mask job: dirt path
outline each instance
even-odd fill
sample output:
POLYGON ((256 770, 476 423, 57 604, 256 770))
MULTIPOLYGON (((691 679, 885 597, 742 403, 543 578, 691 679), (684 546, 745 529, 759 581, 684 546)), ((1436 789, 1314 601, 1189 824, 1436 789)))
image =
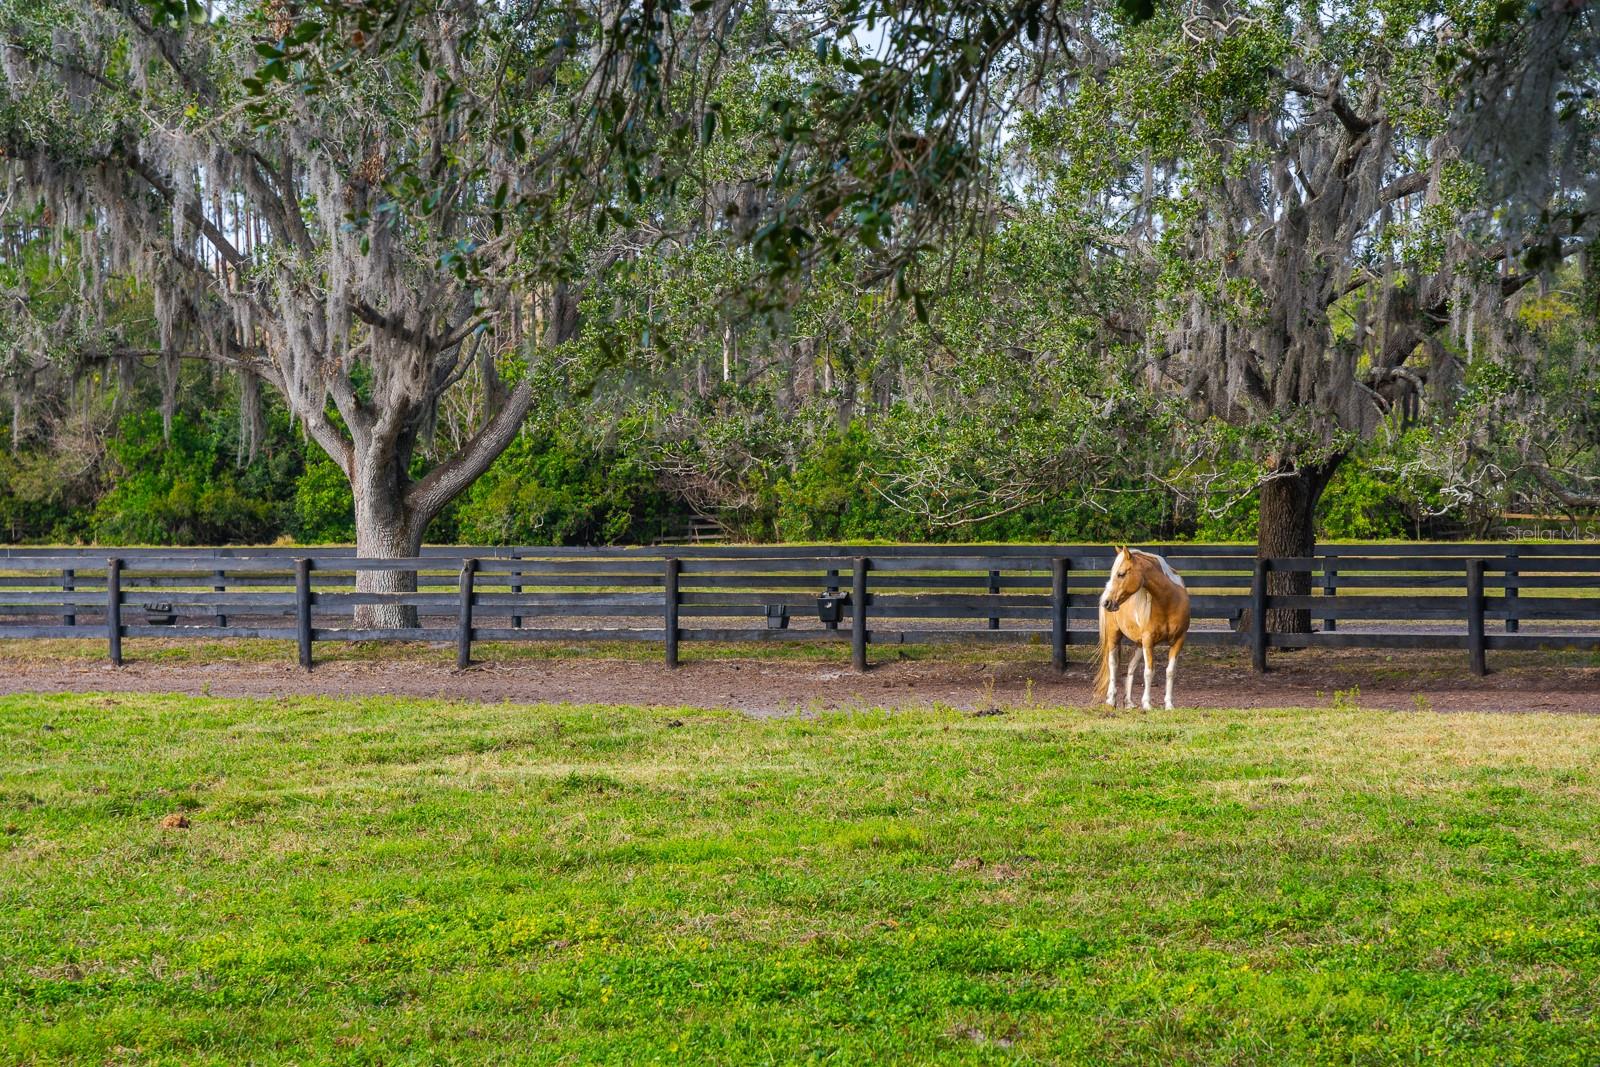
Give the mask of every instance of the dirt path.
MULTIPOLYGON (((691 662, 671 672, 655 662, 588 656, 484 663, 461 673, 426 656, 410 661, 356 659, 321 664, 309 676, 285 663, 226 660, 206 663, 132 662, 119 669, 91 661, 0 660, 0 693, 75 691, 176 692, 229 697, 299 695, 365 696, 386 695, 486 701, 559 702, 731 708, 762 715, 862 705, 916 706, 940 703, 971 710, 1022 704, 1081 705, 1089 702, 1089 671, 1079 650, 1068 673, 1058 676, 1035 654, 964 655, 883 662, 860 676, 843 663, 729 658, 691 662)), ((1504 665, 1483 680, 1471 677, 1458 655, 1319 650, 1275 656, 1275 669, 1265 676, 1252 673, 1243 657, 1211 653, 1196 656, 1180 668, 1177 690, 1180 705, 1207 707, 1327 706, 1337 699, 1367 708, 1600 713, 1600 667, 1560 665, 1501 655, 1504 665)))

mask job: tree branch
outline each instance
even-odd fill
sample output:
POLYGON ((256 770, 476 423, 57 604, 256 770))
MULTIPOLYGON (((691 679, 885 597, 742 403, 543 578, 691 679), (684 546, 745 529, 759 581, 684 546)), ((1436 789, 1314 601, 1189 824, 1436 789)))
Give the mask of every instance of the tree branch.
POLYGON ((1353 134, 1364 134, 1375 126, 1376 122, 1358 115, 1333 84, 1320 89, 1277 68, 1272 68, 1272 73, 1277 77, 1292 91, 1302 96, 1324 101, 1346 129, 1353 134))

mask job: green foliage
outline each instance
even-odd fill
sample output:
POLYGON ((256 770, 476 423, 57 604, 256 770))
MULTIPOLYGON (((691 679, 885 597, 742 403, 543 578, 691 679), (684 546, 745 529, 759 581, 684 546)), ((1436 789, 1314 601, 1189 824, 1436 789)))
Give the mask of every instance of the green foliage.
POLYGON ((826 434, 792 471, 779 478, 771 489, 775 502, 774 534, 779 541, 927 540, 929 534, 909 514, 892 506, 880 491, 868 465, 876 458, 863 424, 854 422, 845 432, 826 434))
POLYGON ((454 513, 459 538, 466 543, 550 545, 647 543, 662 536, 682 509, 663 493, 639 455, 587 439, 577 419, 563 418, 555 425, 526 430, 468 491, 454 513))
POLYGON ((290 530, 296 541, 307 544, 332 543, 352 543, 355 539, 353 495, 346 474, 329 458, 313 449, 302 475, 295 483, 293 501, 293 518, 290 530))
POLYGON ((110 490, 96 503, 90 522, 94 539, 103 543, 146 544, 212 544, 269 540, 282 525, 280 500, 257 494, 267 486, 255 485, 234 466, 234 456, 220 448, 218 440, 186 413, 175 414, 165 439, 159 413, 145 409, 125 415, 110 448, 110 490))
POLYGON ((1318 530, 1320 536, 1330 539, 1367 540, 1405 537, 1408 532, 1407 515, 1393 480, 1359 459, 1349 459, 1342 464, 1325 489, 1318 508, 1318 530))
POLYGON ((17 453, 0 452, 0 526, 7 541, 17 543, 33 540, 68 542, 84 539, 89 531, 89 512, 99 487, 92 465, 86 471, 82 458, 66 452, 47 449, 31 449, 17 453))

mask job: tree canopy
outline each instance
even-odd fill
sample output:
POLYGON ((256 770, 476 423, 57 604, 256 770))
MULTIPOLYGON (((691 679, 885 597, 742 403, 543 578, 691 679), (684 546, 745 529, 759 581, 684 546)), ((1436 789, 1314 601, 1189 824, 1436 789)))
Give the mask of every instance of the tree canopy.
POLYGON ((343 477, 362 551, 405 556, 490 471, 474 500, 524 501, 496 461, 556 432, 625 467, 652 502, 616 514, 696 509, 760 535, 850 535, 848 527, 775 518, 852 506, 890 536, 969 533, 1058 506, 1114 517, 1141 487, 1201 526, 1254 499, 1263 552, 1297 555, 1308 546, 1321 496, 1344 462, 1393 463, 1414 515, 1503 505, 1514 494, 1570 509, 1592 500, 1600 467, 1592 402, 1597 297, 1586 254, 1595 232, 1598 22, 1593 6, 1390 0, 1335 4, 1012 4, 476 3, 471 0, 198 6, 186 0, 0 0, 0 142, 7 179, 4 313, 13 453, 60 449, 69 419, 100 441, 150 374, 169 433, 197 364, 238 408, 236 446, 247 458, 280 416, 327 456, 298 466, 343 477), (849 488, 841 498, 801 474, 814 462, 849 488))

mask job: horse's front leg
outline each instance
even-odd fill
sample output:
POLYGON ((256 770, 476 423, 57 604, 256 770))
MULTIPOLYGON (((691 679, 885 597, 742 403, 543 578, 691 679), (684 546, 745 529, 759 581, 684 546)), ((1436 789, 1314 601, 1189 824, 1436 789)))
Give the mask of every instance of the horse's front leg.
POLYGON ((1116 704, 1117 673, 1118 669, 1117 658, 1117 652, 1121 640, 1120 635, 1113 635, 1106 654, 1108 658, 1108 678, 1105 705, 1115 708, 1116 704))
POLYGON ((1165 706, 1167 710, 1173 710, 1173 694, 1176 663, 1179 652, 1184 642, 1184 637, 1180 636, 1172 642, 1169 648, 1166 671, 1166 681, 1165 706))
POLYGON ((1138 664, 1138 655, 1136 650, 1130 657, 1126 679, 1124 704, 1129 707, 1133 706, 1132 694, 1135 675, 1138 664))
MULTIPOLYGON (((1153 639, 1147 636, 1142 643, 1142 650, 1144 670, 1144 684, 1142 706, 1143 710, 1151 710, 1151 692, 1154 670, 1153 664, 1154 644, 1153 639)), ((1131 688, 1132 673, 1130 669, 1130 690, 1131 688)))

